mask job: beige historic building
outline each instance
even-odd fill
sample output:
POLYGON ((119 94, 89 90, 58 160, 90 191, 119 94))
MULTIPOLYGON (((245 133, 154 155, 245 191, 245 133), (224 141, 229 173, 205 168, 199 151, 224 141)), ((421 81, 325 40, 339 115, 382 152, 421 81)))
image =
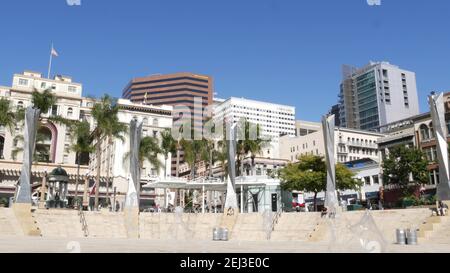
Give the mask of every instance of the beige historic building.
MULTIPOLYGON (((12 87, 0 86, 0 97, 5 97, 12 102, 13 110, 30 106, 32 102, 32 92, 36 90, 40 92, 50 88, 57 99, 56 103, 48 112, 41 115, 41 126, 38 130, 41 137, 36 143, 36 161, 33 165, 32 171, 33 175, 32 179, 33 189, 36 195, 45 176, 60 165, 65 169, 69 176, 68 196, 70 200, 75 194, 75 182, 77 170, 76 155, 70 148, 73 144, 74 139, 66 126, 52 121, 51 117, 59 116, 72 120, 79 120, 84 119, 90 122, 92 130, 96 127, 90 111, 96 102, 92 99, 86 98, 82 96, 83 89, 82 84, 74 82, 71 77, 57 75, 52 79, 44 78, 41 73, 29 71, 13 75, 12 87)), ((13 196, 22 165, 22 141, 20 137, 23 133, 23 124, 18 124, 12 130, 0 127, 0 198, 8 198, 13 196)), ((101 177, 100 192, 101 199, 106 197, 106 176, 111 176, 109 191, 112 199, 115 187, 117 196, 126 192, 126 170, 124 157, 129 148, 128 134, 124 134, 125 139, 123 143, 119 140, 113 140, 111 144, 102 139, 101 177), (108 156, 111 160, 107 166, 108 156)), ((118 103, 120 108, 119 115, 120 122, 128 124, 134 117, 143 122, 143 136, 153 136, 160 139, 160 131, 172 128, 172 106, 149 106, 132 103, 128 100, 119 99, 118 103)), ((85 185, 91 191, 95 183, 95 168, 98 161, 94 154, 81 156, 80 179, 80 184, 77 195, 81 197, 85 192, 85 185)), ((142 164, 142 177, 143 181, 160 176, 164 176, 164 167, 158 169, 153 168, 147 161, 142 164)), ((155 200, 156 196, 154 192, 143 193, 143 198, 155 200)), ((170 170, 170 156, 165 169, 170 170)), ((164 166, 164 158, 162 154, 159 159, 164 166)))

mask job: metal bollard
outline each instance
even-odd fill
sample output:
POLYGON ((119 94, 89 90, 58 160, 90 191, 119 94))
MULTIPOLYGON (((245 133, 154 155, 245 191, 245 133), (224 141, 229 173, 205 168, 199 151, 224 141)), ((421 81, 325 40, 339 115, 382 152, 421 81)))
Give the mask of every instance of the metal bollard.
POLYGON ((396 243, 400 245, 405 245, 406 243, 406 235, 404 230, 402 229, 397 229, 396 232, 396 243))
POLYGON ((406 233, 407 240, 407 244, 410 245, 417 245, 418 243, 418 241, 417 230, 413 229, 413 230, 408 229, 406 233))
POLYGON ((221 239, 223 241, 228 241, 229 239, 229 232, 227 228, 223 228, 222 230, 221 239))
POLYGON ((213 241, 220 241, 222 236, 221 231, 223 230, 220 228, 214 228, 213 231, 213 241))

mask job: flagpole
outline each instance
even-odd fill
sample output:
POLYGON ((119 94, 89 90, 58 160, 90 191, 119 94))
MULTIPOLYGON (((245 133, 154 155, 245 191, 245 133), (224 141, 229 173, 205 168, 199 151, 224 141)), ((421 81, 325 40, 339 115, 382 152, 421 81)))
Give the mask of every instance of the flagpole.
POLYGON ((48 77, 46 78, 50 79, 51 68, 52 64, 53 50, 53 42, 52 44, 52 49, 51 47, 50 57, 48 71, 48 77))

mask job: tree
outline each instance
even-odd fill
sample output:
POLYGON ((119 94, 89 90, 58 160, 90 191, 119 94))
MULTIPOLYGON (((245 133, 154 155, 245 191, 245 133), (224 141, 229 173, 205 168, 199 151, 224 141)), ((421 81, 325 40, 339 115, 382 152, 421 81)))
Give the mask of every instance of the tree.
POLYGON ((4 127, 8 129, 9 129, 11 133, 13 131, 16 124, 16 118, 17 114, 12 111, 11 102, 11 101, 5 98, 0 98, 0 126, 4 127))
MULTIPOLYGON (((279 176, 282 182, 282 189, 290 191, 301 191, 314 193, 314 207, 317 211, 317 194, 320 192, 326 191, 326 176, 327 178, 326 163, 323 157, 312 155, 304 155, 299 158, 299 163, 292 163, 280 170, 279 176)), ((357 190, 362 184, 361 182, 353 178, 354 174, 345 166, 341 164, 336 164, 336 190, 346 190, 350 189, 357 190)))
POLYGON ((158 154, 162 154, 163 150, 159 147, 158 141, 157 139, 153 137, 148 136, 141 139, 139 150, 139 160, 141 164, 141 168, 142 168, 145 161, 148 161, 159 173, 159 170, 162 164, 159 160, 158 158, 158 154))
POLYGON ((424 154, 422 151, 415 148, 411 148, 400 145, 390 149, 389 153, 382 163, 383 173, 383 180, 385 184, 396 184, 401 186, 401 188, 405 190, 405 195, 409 184, 416 184, 426 183, 428 180, 428 173, 427 169, 428 163, 424 154), (409 181, 412 173, 413 181, 409 181))
MULTIPOLYGON (((36 134, 36 139, 35 144, 41 143, 45 141, 45 137, 39 129, 43 128, 46 123, 51 122, 64 125, 69 128, 74 125, 78 121, 70 120, 56 114, 53 114, 48 117, 44 117, 55 104, 56 104, 57 100, 56 96, 52 93, 51 89, 47 89, 41 92, 34 89, 31 100, 33 108, 40 110, 39 120, 37 126, 38 130, 36 134)), ((43 150, 35 149, 35 154, 33 155, 34 161, 41 161, 45 158, 49 158, 48 151, 43 150)), ((23 123, 25 116, 25 110, 21 108, 15 114, 17 124, 23 123)), ((16 147, 12 152, 12 158, 15 160, 18 153, 24 150, 20 147, 16 147)), ((23 142, 23 135, 18 135, 14 137, 15 141, 19 142, 19 141, 23 142)))
POLYGON ((78 196, 78 189, 80 173, 81 157, 84 153, 91 153, 95 151, 95 147, 91 145, 91 135, 90 126, 89 122, 85 121, 81 121, 73 125, 70 129, 71 132, 75 141, 68 149, 76 153, 77 174, 76 178, 75 189, 75 202, 77 202, 78 196))
POLYGON ((252 175, 254 175, 254 161, 257 155, 262 154, 263 149, 267 146, 270 141, 261 137, 261 132, 260 125, 251 123, 246 120, 242 120, 241 123, 244 127, 244 130, 239 131, 239 139, 237 142, 237 164, 240 165, 240 175, 244 176, 244 166, 243 162, 246 155, 250 154, 251 159, 251 163, 252 175), (257 130, 254 132, 251 130, 257 130))
POLYGON ((111 153, 111 149, 114 139, 125 140, 122 134, 128 131, 127 125, 120 122, 118 118, 119 107, 116 100, 105 94, 94 106, 92 110, 92 115, 96 123, 96 127, 93 134, 96 141, 97 174, 95 193, 95 199, 94 206, 98 209, 99 199, 100 178, 101 172, 101 144, 103 139, 106 139, 107 143, 107 176, 106 181, 107 199, 108 205, 109 203, 110 163, 111 153))
POLYGON ((164 155, 165 160, 164 169, 164 177, 167 177, 167 162, 169 153, 174 154, 177 150, 177 144, 173 137, 172 136, 171 131, 167 129, 168 130, 164 130, 161 134, 162 141, 161 142, 161 146, 162 152, 164 155))

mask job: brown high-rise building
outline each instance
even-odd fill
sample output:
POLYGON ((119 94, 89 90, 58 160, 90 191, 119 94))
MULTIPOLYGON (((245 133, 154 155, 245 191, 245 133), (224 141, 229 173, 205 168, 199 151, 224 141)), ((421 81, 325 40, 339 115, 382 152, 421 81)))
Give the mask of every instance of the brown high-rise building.
POLYGON ((190 73, 174 73, 176 74, 158 75, 154 75, 132 79, 123 92, 123 97, 130 100, 135 103, 142 103, 150 105, 169 105, 173 106, 175 112, 182 106, 190 108, 192 117, 192 126, 201 130, 202 123, 207 119, 208 115, 202 115, 202 109, 194 109, 194 100, 201 102, 202 108, 212 104, 213 100, 213 79, 207 76, 190 73))
MULTIPOLYGON (((123 89, 123 97, 130 100, 135 103, 142 103, 150 105, 169 105, 174 107, 174 126, 179 126, 187 120, 181 120, 179 113, 189 108, 191 116, 191 125, 197 132, 202 130, 204 122, 210 117, 211 113, 204 110, 206 107, 213 104, 213 81, 212 77, 190 73, 174 73, 176 74, 158 75, 154 75, 132 79, 128 85, 123 89), (203 107, 197 107, 194 112, 195 101, 203 107)), ((184 176, 189 175, 190 169, 184 168, 180 168, 180 176, 184 176)), ((172 175, 176 175, 176 164, 175 157, 172 157, 172 175)), ((183 152, 181 154, 181 163, 185 162, 183 152)))

